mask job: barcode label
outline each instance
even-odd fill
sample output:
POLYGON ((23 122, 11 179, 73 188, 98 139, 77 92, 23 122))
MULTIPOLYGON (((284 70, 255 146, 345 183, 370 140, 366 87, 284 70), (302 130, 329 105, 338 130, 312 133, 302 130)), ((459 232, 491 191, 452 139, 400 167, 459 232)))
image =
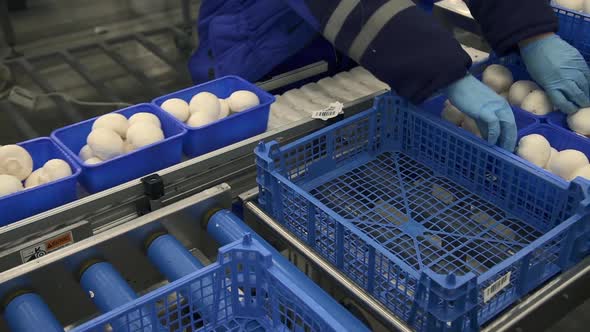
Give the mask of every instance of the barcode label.
POLYGON ((327 108, 318 111, 314 111, 312 115, 312 118, 316 119, 327 120, 331 118, 333 118, 343 113, 343 104, 339 102, 335 102, 330 104, 327 108))
POLYGON ((511 271, 507 272, 507 273, 484 290, 484 303, 487 303, 492 298, 505 288, 510 284, 511 271))

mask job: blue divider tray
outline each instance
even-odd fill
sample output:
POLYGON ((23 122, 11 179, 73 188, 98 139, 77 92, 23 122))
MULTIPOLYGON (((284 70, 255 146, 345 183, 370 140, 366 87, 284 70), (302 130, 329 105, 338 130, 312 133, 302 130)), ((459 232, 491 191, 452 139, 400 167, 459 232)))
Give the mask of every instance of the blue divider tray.
POLYGON ((76 190, 78 177, 81 171, 79 166, 49 138, 43 137, 23 142, 18 144, 29 152, 33 160, 33 169, 35 170, 42 167, 49 159, 61 159, 66 161, 70 166, 72 170, 72 175, 62 179, 32 188, 6 196, 0 197, 0 226, 4 226, 11 223, 34 215, 68 203, 77 199, 77 194, 76 190))
MULTIPOLYGON (((548 124, 538 124, 520 132, 518 139, 531 134, 538 134, 545 137, 549 142, 552 147, 559 151, 570 149, 578 150, 586 155, 590 160, 590 140, 587 138, 574 133, 568 130, 548 124)), ((547 177, 552 177, 557 181, 566 181, 558 176, 553 174, 548 171, 545 171, 547 177)), ((524 160, 524 162, 528 163, 533 167, 538 167, 524 160)))
POLYGON ((54 131, 51 136, 71 157, 83 169, 80 178, 80 182, 88 192, 95 193, 138 178, 168 167, 180 162, 182 157, 182 138, 186 134, 186 130, 170 115, 154 105, 145 103, 129 107, 115 112, 121 114, 128 118, 138 112, 147 112, 156 115, 160 120, 165 139, 104 162, 93 165, 87 165, 78 156, 79 151, 86 143, 87 137, 91 131, 95 118, 65 127, 54 131))
POLYGON ((177 120, 188 132, 184 139, 184 153, 190 157, 196 157, 238 142, 265 132, 267 128, 270 109, 270 105, 274 102, 275 97, 237 76, 226 76, 221 78, 163 96, 156 99, 152 102, 159 107, 167 100, 173 98, 179 98, 189 102, 193 96, 201 92, 210 92, 223 99, 227 98, 234 92, 240 90, 247 90, 256 94, 261 102, 258 106, 229 116, 216 122, 197 128, 189 126, 177 120))

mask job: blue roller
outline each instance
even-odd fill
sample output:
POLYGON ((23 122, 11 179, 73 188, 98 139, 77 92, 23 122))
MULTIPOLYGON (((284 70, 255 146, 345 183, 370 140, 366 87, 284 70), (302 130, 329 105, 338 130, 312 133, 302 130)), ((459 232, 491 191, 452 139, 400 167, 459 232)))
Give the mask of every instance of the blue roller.
MULTIPOLYGON (((124 279, 114 268, 110 263, 104 262, 97 262, 86 269, 81 276, 80 283, 85 292, 90 296, 92 300, 101 312, 106 313, 126 304, 136 299, 137 295, 124 279)), ((165 331, 157 321, 157 318, 148 310, 138 309, 112 323, 113 330, 118 332, 137 331, 152 331, 154 330, 165 331), (154 326, 158 327, 155 329, 151 328, 154 326)))
POLYGON ((149 259, 166 278, 171 282, 177 280, 198 270, 205 266, 195 257, 174 237, 168 234, 163 234, 152 241, 147 250, 147 254, 149 259))
POLYGON ((32 293, 27 293, 14 297, 6 306, 4 312, 4 317, 7 322, 9 327, 12 332, 36 332, 40 331, 49 332, 63 332, 64 329, 52 313, 48 306, 38 294, 32 293))
MULTIPOLYGON (((149 259, 168 280, 172 282, 197 271, 205 266, 195 257, 174 237, 168 234, 162 234, 152 241, 147 248, 147 254, 149 259)), ((191 307, 193 312, 199 312, 205 320, 212 321, 216 319, 217 310, 215 310, 214 305, 215 298, 214 295, 213 281, 205 281, 205 278, 202 284, 191 285, 190 294, 182 294, 187 299, 192 299, 191 307)), ((220 302, 218 308, 224 308, 227 306, 223 303, 223 299, 216 299, 220 302)), ((231 307, 225 310, 231 310, 231 307)))
POLYGON ((369 331, 365 325, 338 303, 284 257, 261 237, 256 234, 253 230, 234 214, 230 211, 226 210, 222 210, 215 213, 210 219, 207 228, 208 233, 218 242, 223 246, 237 240, 242 239, 245 234, 250 233, 254 239, 258 241, 272 253, 274 265, 297 284, 303 291, 328 312, 338 321, 344 326, 348 327, 350 331, 369 331))

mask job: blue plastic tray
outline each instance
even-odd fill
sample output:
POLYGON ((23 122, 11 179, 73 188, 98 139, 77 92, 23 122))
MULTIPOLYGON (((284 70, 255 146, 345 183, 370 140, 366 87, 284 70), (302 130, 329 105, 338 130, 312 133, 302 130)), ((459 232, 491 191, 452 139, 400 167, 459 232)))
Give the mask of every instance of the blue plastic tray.
POLYGON ((72 170, 72 175, 68 177, 49 183, 6 196, 0 197, 0 226, 4 226, 11 223, 37 214, 68 203, 77 199, 76 189, 77 183, 77 179, 80 174, 80 167, 64 152, 52 141, 48 138, 43 137, 31 140, 18 144, 28 151, 33 160, 33 169, 35 170, 41 167, 50 159, 61 159, 67 161, 72 170))
POLYGON ((563 39, 567 41, 578 49, 587 60, 590 60, 590 15, 580 12, 565 8, 561 6, 553 4, 554 10, 556 12, 559 22, 559 28, 558 33, 561 37, 563 39))
MULTIPOLYGON (((424 102, 420 107, 429 114, 433 116, 438 119, 441 119, 441 114, 445 107, 444 103, 447 99, 447 97, 443 95, 439 95, 424 102)), ((512 107, 515 116, 516 124, 519 132, 531 126, 538 124, 539 120, 536 116, 517 107, 513 106, 512 107)), ((453 124, 449 123, 447 124, 454 128, 458 128, 453 124)))
POLYGON ((86 165, 78 156, 79 151, 86 143, 86 139, 96 118, 68 126, 54 131, 51 136, 71 157, 83 169, 80 178, 80 182, 88 192, 95 193, 160 170, 180 162, 182 157, 182 139, 186 131, 172 116, 155 106, 147 103, 133 106, 117 111, 128 118, 139 112, 147 112, 155 115, 159 118, 165 136, 164 140, 136 150, 132 152, 95 165, 86 165))
POLYGON ((556 181, 507 152, 450 127, 391 96, 377 99, 375 107, 283 147, 273 142, 260 145, 256 152, 261 205, 278 221, 418 331, 472 331, 553 276, 581 260, 586 253, 590 228, 588 224, 588 182, 575 180, 570 183, 556 181))
POLYGON ((275 100, 273 96, 241 78, 236 76, 226 76, 218 79, 157 98, 152 102, 159 107, 167 100, 171 98, 179 98, 189 102, 194 95, 206 91, 214 94, 219 98, 227 98, 234 92, 238 90, 247 90, 256 94, 260 100, 260 105, 245 111, 231 115, 216 122, 197 128, 189 126, 177 120, 188 132, 184 140, 184 153, 190 157, 196 157, 238 142, 265 132, 267 128, 270 106, 275 100))
POLYGON ((109 330, 108 326, 120 326, 119 330, 132 331, 250 331, 254 332, 273 331, 341 331, 341 326, 330 314, 317 305, 304 293, 280 270, 273 266, 271 254, 259 243, 247 237, 242 241, 236 242, 220 249, 217 262, 194 273, 156 290, 128 304, 77 327, 73 331, 93 331, 100 332, 109 330), (205 326, 201 314, 207 312, 208 321, 205 326), (207 308, 203 307, 204 303, 211 303, 207 308), (180 294, 191 294, 187 298, 180 294), (152 322, 149 326, 145 322, 152 322))

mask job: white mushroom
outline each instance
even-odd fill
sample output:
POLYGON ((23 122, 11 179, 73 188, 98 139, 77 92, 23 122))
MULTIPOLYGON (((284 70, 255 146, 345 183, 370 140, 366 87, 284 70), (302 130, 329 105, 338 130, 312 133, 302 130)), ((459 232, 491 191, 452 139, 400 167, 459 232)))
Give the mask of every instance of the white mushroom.
POLYGON ((173 116, 180 121, 185 122, 187 121, 190 115, 188 102, 178 98, 171 98, 162 103, 161 108, 173 116))
POLYGON ((520 107, 527 96, 534 91, 540 90, 539 86, 535 82, 527 80, 522 80, 514 83, 511 87, 509 93, 508 99, 511 104, 520 107))
POLYGON ((147 122, 151 123, 156 126, 156 127, 161 128, 161 123, 158 117, 155 115, 151 113, 145 112, 140 112, 133 115, 129 118, 129 127, 130 127, 135 124, 141 122, 147 122))
POLYGON ((44 172, 43 168, 39 168, 31 173, 29 177, 26 179, 25 184, 25 188, 29 189, 46 183, 45 179, 49 178, 44 174, 44 172))
POLYGON ((192 115, 191 116, 187 122, 187 125, 191 127, 201 127, 209 124, 214 122, 218 120, 218 118, 210 115, 206 113, 197 112, 192 115))
POLYGON ((93 157, 94 157, 94 153, 90 147, 91 146, 86 145, 80 150, 79 155, 80 159, 82 159, 82 161, 85 161, 93 157))
POLYGON ((124 153, 124 146, 122 138, 115 132, 109 129, 103 128, 98 128, 91 132, 87 139, 87 143, 94 152, 95 156, 102 160, 108 160, 118 156, 124 153))
POLYGON ((240 90, 231 94, 227 101, 232 112, 241 112, 252 108, 259 105, 260 101, 257 95, 252 92, 245 90, 240 90))
POLYGON ((455 125, 460 126, 464 120, 465 118, 465 114, 463 113, 453 105, 451 103, 448 99, 446 102, 445 100, 445 107, 443 110, 441 115, 443 119, 454 124, 455 125))
POLYGON ((586 155, 581 152, 576 150, 568 149, 560 152, 552 159, 548 166, 548 170, 553 173, 559 176, 568 181, 572 180, 574 175, 577 170, 589 164, 589 161, 586 155))
POLYGON ((537 115, 545 115, 553 111, 553 106, 550 99, 545 92, 540 90, 536 90, 527 95, 521 104, 521 108, 524 110, 537 115))
POLYGON ((103 162, 104 161, 98 158, 94 157, 92 158, 91 158, 85 161, 85 164, 89 165, 93 165, 98 164, 103 162))
POLYGON ((118 113, 110 113, 97 118, 95 122, 93 123, 92 130, 99 128, 105 128, 113 130, 123 138, 125 138, 126 132, 129 126, 128 121, 126 117, 118 113))
POLYGON ((219 99, 220 107, 219 119, 222 119, 228 116, 230 112, 230 108, 228 103, 227 100, 223 99, 219 99))
POLYGON ((61 159, 51 159, 44 164, 43 168, 43 172, 48 178, 48 182, 53 181, 67 177, 73 174, 70 165, 65 161, 61 159))
POLYGON ((127 142, 136 148, 143 147, 155 143, 164 139, 164 135, 163 131, 159 128, 150 123, 144 122, 140 122, 135 124, 130 127, 127 133, 127 142))
POLYGON ((584 108, 573 114, 568 116, 567 121, 570 129, 575 132, 582 135, 586 136, 590 136, 590 108, 584 108))
POLYGON ((192 97, 192 98, 189 104, 189 108, 191 115, 197 112, 204 113, 211 117, 218 119, 221 107, 219 100, 216 95, 208 92, 202 92, 192 97))
POLYGON ((22 184, 20 180, 14 176, 5 174, 1 174, 0 177, 0 197, 3 196, 12 194, 23 190, 24 189, 22 184))
POLYGON ((467 116, 466 116, 461 124, 461 128, 462 128, 473 134, 478 137, 481 138, 483 137, 476 122, 471 118, 467 116))
POLYGON ((572 175, 572 179, 574 179, 577 177, 581 177, 585 179, 590 180, 590 165, 586 165, 576 170, 572 175))
POLYGON ((33 161, 31 155, 23 148, 17 145, 6 145, 1 147, 0 148, 0 174, 5 174, 14 176, 21 181, 25 180, 31 173, 33 169, 33 161))
POLYGON ((538 134, 532 134, 524 137, 520 139, 516 152, 518 156, 532 163, 537 166, 541 167, 545 167, 550 159, 551 153, 551 148, 550 144, 545 137, 538 134))
POLYGON ((548 170, 549 165, 553 159, 554 158, 556 157, 559 152, 554 148, 552 146, 550 149, 550 155, 549 159, 546 164, 544 168, 547 170, 548 170))
POLYGON ((124 144, 124 151, 125 153, 129 153, 135 150, 136 149, 133 145, 128 142, 130 141, 125 141, 124 144))
POLYGON ((487 67, 483 73, 483 82, 491 88, 498 93, 501 93, 509 90, 513 82, 513 76, 509 69, 501 65, 494 64, 487 67))

